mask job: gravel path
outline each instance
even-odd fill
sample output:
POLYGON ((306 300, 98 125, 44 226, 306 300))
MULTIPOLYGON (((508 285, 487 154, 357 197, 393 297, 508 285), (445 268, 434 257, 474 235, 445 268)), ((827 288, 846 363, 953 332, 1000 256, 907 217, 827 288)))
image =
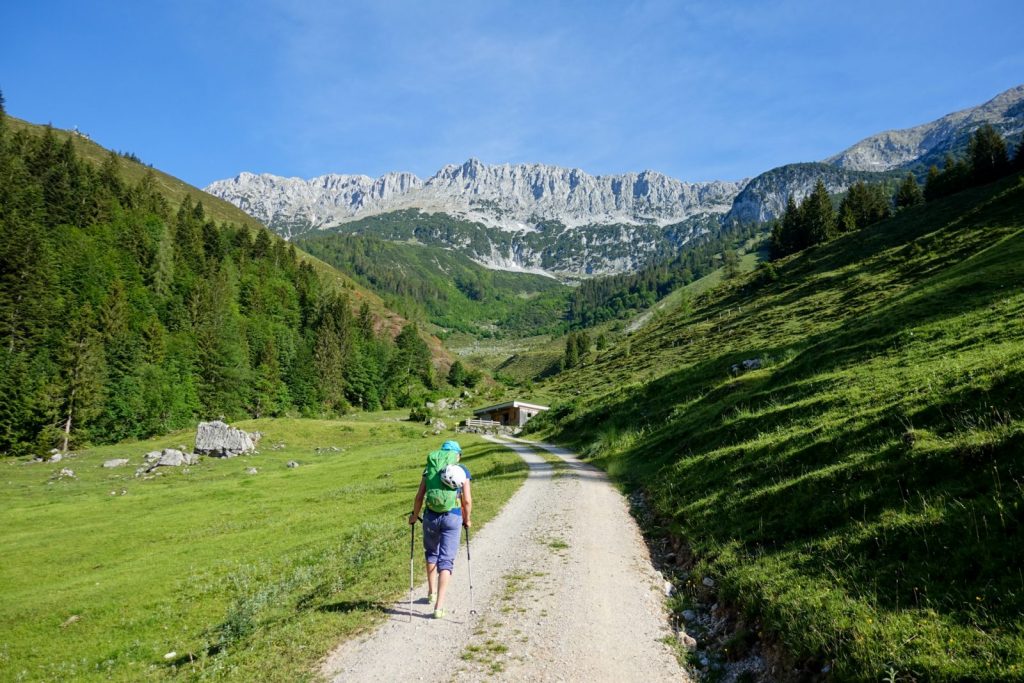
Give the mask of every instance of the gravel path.
POLYGON ((496 518, 472 538, 472 573, 476 614, 470 614, 470 590, 463 542, 453 577, 446 621, 431 620, 425 584, 418 588, 410 622, 407 602, 394 604, 391 619, 372 633, 341 644, 326 660, 321 672, 332 681, 452 680, 611 681, 690 681, 663 640, 672 636, 664 611, 661 578, 651 564, 645 545, 623 497, 600 470, 578 461, 570 452, 549 445, 491 439, 516 451, 530 465, 529 477, 496 518), (556 468, 533 451, 543 447, 563 460, 556 468))

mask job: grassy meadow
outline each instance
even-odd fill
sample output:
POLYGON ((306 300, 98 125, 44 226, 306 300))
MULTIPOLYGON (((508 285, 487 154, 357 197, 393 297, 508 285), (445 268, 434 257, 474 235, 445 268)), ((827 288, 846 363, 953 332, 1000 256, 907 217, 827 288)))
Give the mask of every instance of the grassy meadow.
MULTIPOLYGON (((1024 178, 1018 176, 900 212, 896 217, 780 261, 775 281, 755 272, 694 298, 692 305, 667 312, 579 370, 558 375, 543 390, 566 399, 530 426, 578 448, 628 487, 643 488, 670 533, 692 550, 691 581, 712 575, 723 597, 798 658, 830 667, 835 680, 1024 680, 1024 304, 1024 178), (763 367, 733 376, 732 364, 760 358, 763 367)), ((742 637, 732 653, 743 656, 742 637)))
MULTIPOLYGON (((193 444, 194 432, 180 432, 146 441, 91 448, 55 464, 9 459, 0 464, 4 493, 0 521, 5 560, 0 564, 0 680, 304 680, 315 678, 315 665, 337 641, 385 619, 388 602, 407 593, 409 528, 406 521, 427 452, 449 436, 424 436, 424 426, 403 421, 404 412, 358 415, 338 420, 267 419, 238 423, 244 430, 264 432, 258 454, 223 460, 206 458, 190 468, 158 468, 152 480, 133 476, 146 451, 193 444), (102 462, 119 456, 131 459, 128 467, 103 469, 102 462), (54 477, 65 466, 77 474, 72 480, 54 477)), ((527 469, 513 452, 470 435, 458 435, 474 480, 474 523, 479 526, 492 517, 523 481, 527 469)), ((417 581, 422 580, 422 562, 416 561, 417 581)))

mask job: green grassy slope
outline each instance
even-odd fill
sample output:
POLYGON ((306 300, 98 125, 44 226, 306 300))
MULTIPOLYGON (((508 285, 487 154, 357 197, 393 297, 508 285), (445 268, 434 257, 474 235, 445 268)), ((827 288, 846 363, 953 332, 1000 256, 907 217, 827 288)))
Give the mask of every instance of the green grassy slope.
MULTIPOLYGON (((239 423, 245 429, 262 431, 261 454, 226 460, 205 459, 192 468, 161 468, 162 476, 147 481, 133 476, 145 451, 191 443, 195 432, 183 432, 143 442, 89 449, 58 464, 32 464, 12 459, 2 463, 4 504, 0 510, 0 538, 5 554, 0 566, 0 680, 56 681, 225 680, 295 681, 312 679, 315 665, 337 641, 386 618, 385 606, 407 592, 409 528, 406 521, 427 451, 445 437, 423 437, 423 426, 395 420, 396 413, 325 421, 280 419, 239 423), (103 469, 100 464, 112 457, 130 457, 130 467, 103 469), (76 472, 75 479, 52 479, 63 466, 76 472), (294 470, 285 466, 290 459, 301 464, 294 470), (317 454, 316 447, 338 447, 317 454)), ((469 435, 459 435, 474 479, 474 520, 479 526, 495 514, 525 478, 525 466, 512 452, 469 435)), ((416 563, 417 581, 422 580, 422 564, 416 563)))
POLYGON ((628 486, 643 487, 669 528, 689 545, 698 561, 693 576, 712 575, 723 597, 758 617, 791 653, 831 662, 838 680, 879 680, 891 670, 907 680, 1024 680, 1024 376, 1024 180, 1019 176, 899 213, 898 217, 783 260, 778 282, 758 283, 754 274, 697 298, 692 309, 671 312, 589 367, 556 377, 547 390, 562 396, 580 395, 534 423, 577 445, 628 486), (763 358, 764 368, 731 377, 730 365, 751 358, 763 358))

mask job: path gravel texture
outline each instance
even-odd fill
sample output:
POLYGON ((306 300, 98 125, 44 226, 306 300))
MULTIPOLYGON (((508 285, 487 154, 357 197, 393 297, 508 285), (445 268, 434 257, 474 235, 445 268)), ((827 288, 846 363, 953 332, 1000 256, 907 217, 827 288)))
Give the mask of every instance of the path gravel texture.
MULTIPOLYGON (((625 500, 600 470, 579 461, 571 452, 546 444, 490 439, 516 451, 530 466, 529 476, 498 516, 471 538, 473 602, 477 613, 472 614, 465 541, 456 562, 445 620, 432 620, 424 585, 417 587, 411 617, 408 602, 397 603, 388 610, 392 617, 374 632, 341 644, 323 663, 322 674, 331 681, 590 681, 690 681, 665 641, 674 638, 665 613, 662 577, 653 567, 645 544, 625 500), (536 452, 542 447, 562 460, 554 467, 536 452)), ((417 572, 423 555, 417 535, 417 572)))

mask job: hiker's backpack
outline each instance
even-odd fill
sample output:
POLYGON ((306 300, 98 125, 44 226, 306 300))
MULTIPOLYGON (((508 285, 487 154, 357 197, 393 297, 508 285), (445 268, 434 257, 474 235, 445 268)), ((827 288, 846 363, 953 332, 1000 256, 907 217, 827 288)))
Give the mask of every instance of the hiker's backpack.
POLYGON ((441 475, 447 466, 454 464, 458 461, 458 451, 448 450, 439 450, 429 453, 425 472, 426 484, 425 504, 429 510, 439 513, 448 512, 457 506, 457 491, 442 482, 441 475))

